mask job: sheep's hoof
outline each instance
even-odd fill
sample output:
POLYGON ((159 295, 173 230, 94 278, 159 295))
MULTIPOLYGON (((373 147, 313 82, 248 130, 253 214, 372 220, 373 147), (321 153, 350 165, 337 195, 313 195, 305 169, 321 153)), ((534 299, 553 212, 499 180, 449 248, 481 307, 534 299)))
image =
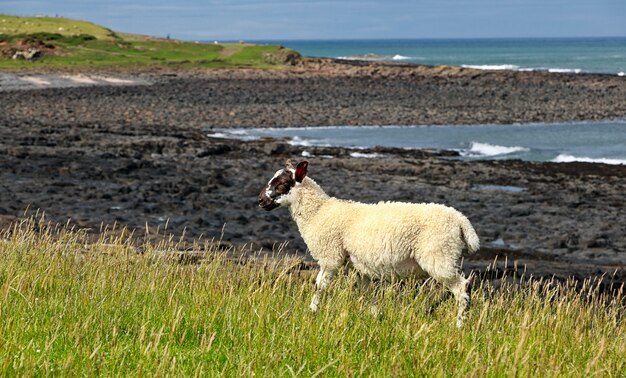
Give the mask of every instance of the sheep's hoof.
POLYGON ((460 317, 462 318, 457 318, 456 325, 458 329, 462 328, 464 321, 464 317, 460 317))
POLYGON ((371 305, 370 310, 371 315, 378 318, 382 317, 383 313, 378 306, 374 305, 371 305))
POLYGON ((317 313, 318 309, 319 311, 319 306, 315 303, 311 303, 309 307, 312 313, 317 313))

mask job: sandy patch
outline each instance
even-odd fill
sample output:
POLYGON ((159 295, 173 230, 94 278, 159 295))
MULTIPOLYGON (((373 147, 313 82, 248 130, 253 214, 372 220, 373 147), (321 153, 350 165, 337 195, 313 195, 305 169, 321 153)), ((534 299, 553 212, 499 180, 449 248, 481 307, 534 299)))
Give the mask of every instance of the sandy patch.
POLYGON ((20 77, 19 80, 25 81, 39 86, 50 85, 51 85, 51 82, 39 77, 29 76, 25 77, 20 77))
POLYGON ((76 83, 85 84, 97 84, 97 82, 91 78, 85 75, 63 75, 61 77, 76 83))
POLYGON ((133 80, 123 79, 112 77, 93 77, 96 78, 102 81, 113 84, 133 84, 136 82, 133 80))
POLYGON ((6 91, 17 90, 45 88, 66 88, 86 86, 113 86, 136 85, 148 85, 152 82, 141 78, 134 77, 128 78, 124 78, 91 74, 53 74, 23 75, 11 73, 0 73, 0 92, 6 91))

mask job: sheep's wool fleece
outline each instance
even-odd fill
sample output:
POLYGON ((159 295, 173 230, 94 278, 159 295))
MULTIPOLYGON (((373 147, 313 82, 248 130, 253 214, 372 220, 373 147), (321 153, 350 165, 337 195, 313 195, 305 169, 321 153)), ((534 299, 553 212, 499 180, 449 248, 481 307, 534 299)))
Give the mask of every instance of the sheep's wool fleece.
POLYGON ((307 177, 291 194, 290 211, 298 226, 299 230, 313 257, 323 266, 338 268, 347 258, 358 271, 373 277, 387 278, 393 276, 421 275, 425 273, 444 279, 452 279, 456 273, 462 250, 466 247, 471 253, 478 248, 478 238, 468 219, 455 209, 439 204, 422 204, 394 202, 381 202, 377 204, 366 204, 329 197, 313 180, 307 177))

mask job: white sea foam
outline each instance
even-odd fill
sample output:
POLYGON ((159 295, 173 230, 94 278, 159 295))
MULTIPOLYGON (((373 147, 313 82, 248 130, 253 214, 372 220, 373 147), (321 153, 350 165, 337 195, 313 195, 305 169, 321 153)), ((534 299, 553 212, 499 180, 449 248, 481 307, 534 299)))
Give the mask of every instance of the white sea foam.
POLYGON ((333 145, 326 143, 322 143, 318 140, 314 140, 304 139, 297 136, 295 136, 288 141, 288 144, 295 146, 309 147, 313 146, 322 147, 330 147, 333 145))
POLYGON ((578 74, 582 72, 582 70, 580 69, 575 69, 557 68, 550 68, 549 67, 548 72, 553 73, 573 73, 578 74))
POLYGON ((506 65, 462 65, 462 67, 466 68, 470 68, 484 70, 517 70, 521 67, 514 65, 508 65, 504 64, 506 65))
POLYGON ((346 56, 340 56, 336 59, 351 60, 376 61, 390 61, 409 60, 414 59, 413 57, 405 56, 399 54, 391 55, 383 55, 372 53, 362 55, 346 56))
POLYGON ((350 156, 356 158, 378 158, 383 156, 382 154, 376 153, 365 153, 357 152, 354 152, 350 153, 350 156))
POLYGON ((300 146, 309 147, 312 145, 310 141, 308 140, 303 139, 297 136, 294 136, 288 143, 291 145, 296 146, 300 146))
POLYGON ((311 153, 308 151, 304 150, 301 154, 302 157, 311 158, 315 157, 316 158, 320 158, 331 159, 335 157, 331 155, 315 155, 311 153))
POLYGON ((558 68, 536 67, 535 68, 529 67, 521 67, 516 65, 506 64, 501 65, 461 65, 465 68, 470 68, 484 70, 511 70, 523 72, 544 71, 551 73, 570 73, 579 74, 583 72, 583 70, 578 68, 573 69, 565 68, 558 68))
POLYGON ((624 77, 622 76, 626 76, 626 73, 624 72, 621 72, 617 73, 617 76, 624 77))
POLYGON ((472 142, 471 147, 464 155, 477 156, 493 156, 509 154, 517 152, 522 152, 529 151, 529 149, 525 147, 514 146, 512 147, 494 145, 486 143, 472 142))
POLYGON ((579 157, 567 154, 560 154, 551 161, 560 163, 571 162, 577 162, 598 163, 614 165, 626 165, 626 160, 622 159, 601 158, 579 157))
POLYGON ((207 134, 207 137, 211 138, 220 139, 235 139, 245 141, 251 141, 260 139, 260 137, 250 135, 244 130, 230 130, 226 132, 218 132, 207 134))
POLYGON ((231 135, 223 133, 210 133, 212 134, 207 134, 207 137, 211 138, 222 139, 232 139, 233 137, 233 135, 231 135))

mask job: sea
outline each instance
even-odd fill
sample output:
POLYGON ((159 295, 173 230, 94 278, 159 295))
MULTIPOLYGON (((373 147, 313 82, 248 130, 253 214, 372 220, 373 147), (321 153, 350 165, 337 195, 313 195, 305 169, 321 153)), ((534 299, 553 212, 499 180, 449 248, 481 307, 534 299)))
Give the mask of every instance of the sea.
MULTIPOLYGON (((341 146, 359 148, 378 146, 406 148, 425 148, 458 150, 462 159, 518 159, 534 161, 570 162, 577 161, 609 164, 626 165, 626 119, 603 121, 493 125, 426 125, 404 126, 390 125, 346 126, 340 125, 320 127, 228 130, 211 130, 211 136, 244 139, 253 139, 265 137, 286 138, 290 144, 304 146, 341 146)), ((326 57, 352 60, 385 61, 432 65, 449 65, 491 70, 539 71, 577 75, 586 73, 626 76, 626 37, 607 38, 568 38, 564 39, 544 38, 520 39, 432 39, 356 40, 323 40, 255 41, 259 43, 279 44, 292 48, 309 57, 326 57)), ((355 152, 354 157, 378 157, 374 154, 355 152)))
POLYGON ((600 73, 624 76, 626 72, 626 37, 596 38, 536 38, 502 39, 392 39, 380 40, 374 39, 352 40, 294 40, 254 41, 258 43, 278 44, 294 49, 307 57, 325 57, 351 60, 386 61, 433 65, 444 65, 461 66, 482 69, 501 69, 514 70, 582 73, 600 73))
POLYGON ((277 128, 211 129, 208 137, 247 140, 256 140, 268 137, 282 139, 288 143, 303 148, 303 156, 312 156, 306 147, 348 147, 356 149, 351 156, 359 158, 378 158, 382 154, 361 152, 357 150, 378 146, 411 149, 441 149, 458 151, 462 160, 485 160, 518 159, 530 161, 573 162, 575 161, 607 164, 626 165, 626 121, 606 121, 600 122, 546 123, 499 125, 444 125, 394 126, 337 126, 277 128))

